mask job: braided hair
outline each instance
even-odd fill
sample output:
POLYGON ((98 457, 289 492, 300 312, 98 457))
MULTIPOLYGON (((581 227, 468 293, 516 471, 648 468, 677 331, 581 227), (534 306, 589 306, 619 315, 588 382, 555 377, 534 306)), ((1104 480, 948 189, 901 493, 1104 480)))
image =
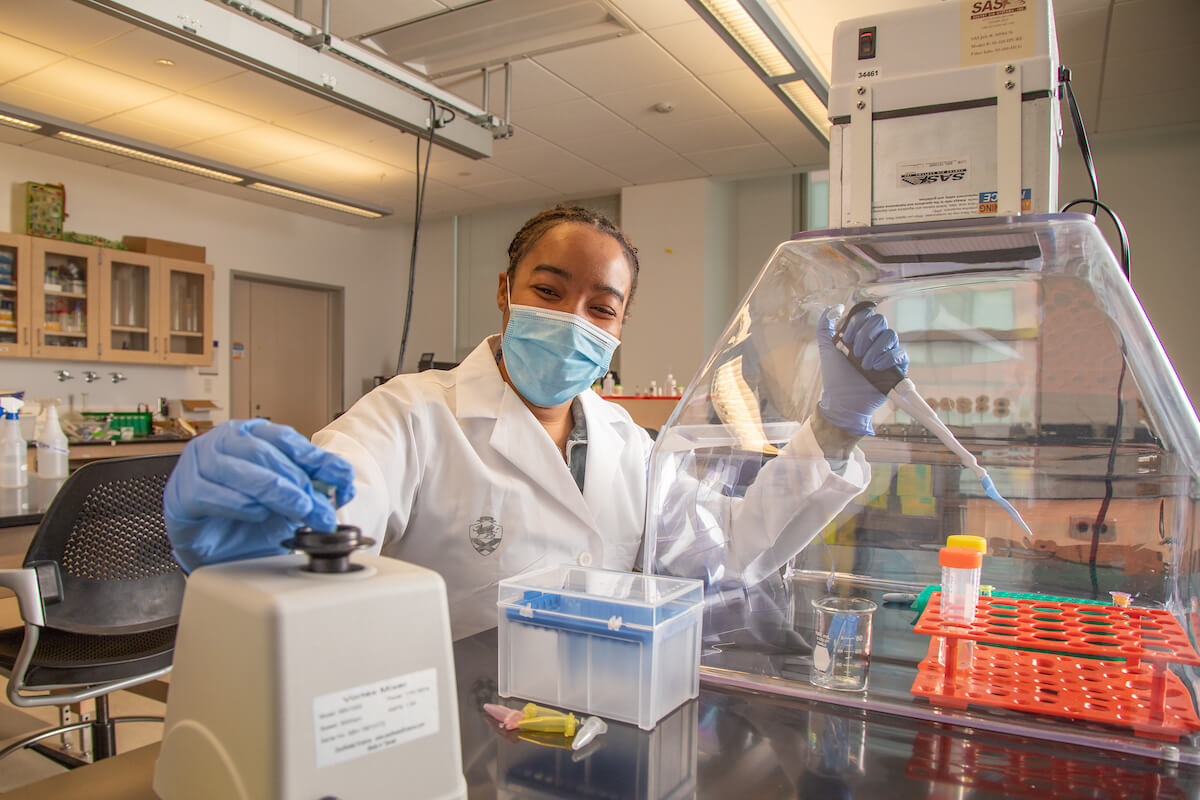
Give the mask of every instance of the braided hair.
POLYGON ((637 287, 639 270, 637 249, 612 221, 601 213, 576 205, 559 204, 553 208, 542 211, 526 221, 514 237, 508 248, 509 261, 507 275, 510 282, 514 279, 517 264, 546 233, 560 224, 573 223, 586 225, 613 238, 621 247, 632 273, 629 296, 626 306, 626 318, 637 287))

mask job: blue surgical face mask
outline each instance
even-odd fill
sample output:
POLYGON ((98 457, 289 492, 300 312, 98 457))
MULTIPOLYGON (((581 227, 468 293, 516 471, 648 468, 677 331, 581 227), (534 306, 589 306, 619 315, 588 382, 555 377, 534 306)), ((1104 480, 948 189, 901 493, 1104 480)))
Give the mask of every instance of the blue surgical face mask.
POLYGON ((589 388, 597 379, 606 373, 619 339, 575 314, 509 303, 510 316, 502 340, 505 368, 514 386, 525 399, 539 407, 554 407, 565 403, 589 388))

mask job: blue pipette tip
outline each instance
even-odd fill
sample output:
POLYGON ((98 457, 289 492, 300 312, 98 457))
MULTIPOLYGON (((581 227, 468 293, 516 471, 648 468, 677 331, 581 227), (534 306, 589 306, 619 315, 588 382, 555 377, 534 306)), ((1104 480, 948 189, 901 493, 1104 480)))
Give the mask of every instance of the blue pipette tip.
POLYGON ((998 492, 990 476, 985 475, 981 480, 981 484, 987 495, 1001 506, 1025 531, 1028 536, 1032 539, 1034 535, 1015 508, 998 492))

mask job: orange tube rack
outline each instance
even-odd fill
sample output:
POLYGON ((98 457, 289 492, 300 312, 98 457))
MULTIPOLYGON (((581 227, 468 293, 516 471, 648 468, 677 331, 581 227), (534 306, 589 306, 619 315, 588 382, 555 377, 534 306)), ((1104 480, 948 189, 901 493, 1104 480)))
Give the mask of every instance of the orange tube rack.
POLYGON ((948 627, 940 617, 940 593, 934 593, 913 631, 934 637, 927 657, 921 663, 911 692, 939 705, 962 708, 972 705, 1006 708, 1130 727, 1139 735, 1170 740, 1200 730, 1200 723, 1187 691, 1168 663, 1200 665, 1200 658, 1175 618, 1165 610, 1108 606, 1030 599, 980 598, 975 622, 969 627, 948 627), (976 641, 970 665, 959 665, 957 640, 976 641), (938 664, 939 638, 946 639, 944 664, 938 664))

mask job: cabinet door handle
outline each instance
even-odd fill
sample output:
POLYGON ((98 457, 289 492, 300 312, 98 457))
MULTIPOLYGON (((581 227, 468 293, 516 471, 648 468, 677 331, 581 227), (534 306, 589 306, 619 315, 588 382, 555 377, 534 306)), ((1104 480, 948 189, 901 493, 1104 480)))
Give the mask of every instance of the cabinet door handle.
POLYGON ((39 328, 38 333, 38 346, 41 347, 43 342, 43 339, 42 332, 39 328))
POLYGON ((155 337, 152 337, 154 342, 154 353, 158 353, 158 343, 159 339, 156 335, 155 337))
POLYGON ((25 343, 29 343, 28 331, 28 327, 24 327, 22 330, 22 337, 25 343))

